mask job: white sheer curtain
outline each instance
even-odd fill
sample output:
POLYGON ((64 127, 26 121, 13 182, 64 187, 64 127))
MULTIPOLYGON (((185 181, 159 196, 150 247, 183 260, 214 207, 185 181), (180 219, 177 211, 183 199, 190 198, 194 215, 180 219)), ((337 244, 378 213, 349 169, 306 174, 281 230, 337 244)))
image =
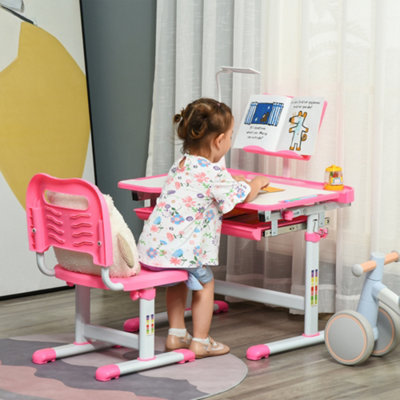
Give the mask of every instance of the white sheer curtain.
MULTIPOLYGON (((153 106, 150 133, 149 156, 147 166, 147 174, 165 173, 179 154, 181 145, 173 131, 172 120, 174 114, 178 112, 190 102, 202 96, 216 97, 215 74, 218 66, 231 63, 233 38, 232 29, 233 9, 231 0, 221 0, 217 1, 209 0, 202 1, 184 0, 158 0, 157 5, 156 51, 156 65, 154 83, 153 106)), ((223 93, 231 94, 230 83, 227 79, 222 84, 223 93)))
MULTIPOLYGON (((291 161, 291 176, 322 182, 326 166, 337 164, 343 168, 345 183, 354 187, 356 199, 352 206, 332 213, 328 237, 320 242, 320 310, 324 312, 356 307, 362 280, 351 276, 351 265, 369 259, 371 251, 389 252, 394 249, 400 250, 400 193, 399 162, 400 135, 396 133, 397 116, 400 112, 400 23, 400 2, 393 0, 274 0, 158 0, 157 5, 157 27, 156 64, 152 118, 147 174, 165 173, 180 150, 180 144, 175 138, 171 122, 173 114, 195 98, 202 96, 216 97, 215 74, 219 65, 250 66, 261 71, 261 80, 252 75, 221 76, 223 100, 231 106, 238 123, 250 94, 264 92, 278 94, 324 96, 328 102, 328 108, 318 139, 317 150, 309 162, 291 161)), ((304 294, 304 233, 294 233, 256 242, 233 238, 221 249, 223 262, 227 253, 227 280, 304 294)), ((231 152, 231 167, 277 174, 281 173, 282 160, 271 157, 262 157, 235 150, 231 152)), ((386 268, 385 281, 395 292, 400 292, 400 269, 397 263, 386 268)))

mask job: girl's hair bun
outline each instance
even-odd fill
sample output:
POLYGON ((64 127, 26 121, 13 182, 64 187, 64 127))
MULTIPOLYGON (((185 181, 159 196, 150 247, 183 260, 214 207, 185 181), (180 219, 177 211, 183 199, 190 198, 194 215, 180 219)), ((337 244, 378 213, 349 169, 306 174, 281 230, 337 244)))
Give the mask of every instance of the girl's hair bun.
POLYGON ((175 114, 173 118, 173 122, 177 124, 178 123, 183 119, 183 117, 184 109, 182 109, 181 113, 179 113, 175 114))
POLYGON ((206 144, 206 139, 209 140, 212 135, 216 135, 227 132, 232 122, 232 113, 228 106, 213 99, 207 98, 201 98, 189 104, 186 108, 182 110, 180 114, 174 114, 173 121, 177 126, 177 133, 179 138, 183 140, 183 152, 198 149, 206 144))

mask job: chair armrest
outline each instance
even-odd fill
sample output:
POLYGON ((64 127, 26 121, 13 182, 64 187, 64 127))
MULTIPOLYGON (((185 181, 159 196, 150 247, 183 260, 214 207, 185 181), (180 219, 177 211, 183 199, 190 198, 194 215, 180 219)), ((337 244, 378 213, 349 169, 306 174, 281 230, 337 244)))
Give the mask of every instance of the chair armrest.
POLYGON ((40 271, 45 275, 49 276, 54 277, 55 275, 54 269, 48 269, 48 267, 46 265, 44 257, 44 253, 42 253, 36 252, 36 259, 37 265, 40 271))
POLYGON ((101 274, 103 283, 111 290, 118 291, 124 290, 124 287, 122 283, 115 283, 111 281, 109 274, 109 268, 107 267, 102 267, 101 270, 101 274))

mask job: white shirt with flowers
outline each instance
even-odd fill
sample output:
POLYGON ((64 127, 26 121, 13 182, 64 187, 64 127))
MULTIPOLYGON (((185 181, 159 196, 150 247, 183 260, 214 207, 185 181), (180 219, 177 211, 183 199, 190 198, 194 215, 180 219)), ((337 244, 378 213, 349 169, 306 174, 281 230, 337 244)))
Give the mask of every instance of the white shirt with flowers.
POLYGON ((138 241, 139 261, 149 266, 171 268, 193 268, 205 265, 217 265, 222 218, 223 214, 233 209, 235 205, 244 201, 250 191, 250 187, 246 182, 234 180, 226 169, 202 157, 186 155, 172 165, 161 193, 151 215, 144 225, 143 231, 138 241), (181 160, 185 160, 183 166, 179 167, 181 160))

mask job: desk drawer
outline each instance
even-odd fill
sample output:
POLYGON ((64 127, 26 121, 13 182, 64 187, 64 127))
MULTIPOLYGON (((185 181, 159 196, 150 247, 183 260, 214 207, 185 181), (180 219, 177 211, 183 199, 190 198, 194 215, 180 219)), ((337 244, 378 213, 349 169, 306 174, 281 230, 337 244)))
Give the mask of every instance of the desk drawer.
MULTIPOLYGON (((273 236, 271 228, 271 222, 259 222, 257 213, 252 213, 248 214, 245 214, 230 218, 223 219, 222 228, 222 234, 254 240, 259 240, 263 237, 273 236)), ((287 233, 306 229, 307 217, 302 216, 289 221, 282 220, 278 221, 278 234, 287 233)), ((145 207, 143 208, 137 208, 134 210, 139 219, 145 220, 148 219, 154 207, 145 207)))
POLYGON ((257 213, 250 213, 231 218, 223 219, 222 232, 224 234, 255 240, 259 240, 263 237, 267 237, 306 229, 307 221, 307 216, 302 216, 295 218, 291 221, 279 220, 277 224, 277 228, 274 233, 271 222, 260 222, 257 213))
POLYGON ((145 207, 141 208, 135 208, 134 210, 138 218, 142 220, 147 220, 153 210, 153 207, 145 207))

